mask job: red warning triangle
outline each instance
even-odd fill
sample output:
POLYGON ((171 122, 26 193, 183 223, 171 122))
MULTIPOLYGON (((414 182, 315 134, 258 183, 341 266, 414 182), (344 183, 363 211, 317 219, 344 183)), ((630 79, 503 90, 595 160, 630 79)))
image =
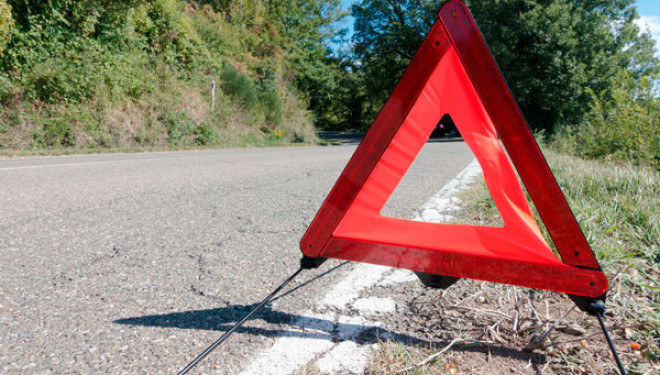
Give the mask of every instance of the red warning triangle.
POLYGON ((403 268, 436 275, 475 279, 556 291, 580 296, 599 297, 607 291, 607 281, 556 182, 499 70, 466 6, 458 0, 449 0, 440 10, 438 19, 321 208, 301 241, 301 251, 309 258, 337 258, 403 268), (382 216, 381 210, 441 118, 449 113, 482 168, 487 186, 504 222, 504 227, 427 223, 382 216), (546 242, 534 219, 516 174, 516 169, 563 259, 556 256, 546 242))

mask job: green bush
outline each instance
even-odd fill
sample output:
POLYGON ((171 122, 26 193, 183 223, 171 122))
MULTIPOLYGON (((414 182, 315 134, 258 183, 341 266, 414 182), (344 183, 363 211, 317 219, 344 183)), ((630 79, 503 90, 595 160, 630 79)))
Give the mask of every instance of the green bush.
POLYGON ((35 112, 29 115, 32 121, 40 126, 31 132, 32 143, 33 147, 40 148, 44 147, 51 148, 74 146, 73 132, 71 119, 67 116, 66 112, 62 111, 58 107, 52 111, 39 112, 35 112))
POLYGON ((4 102, 10 98, 16 91, 16 88, 12 81, 8 78, 1 74, 0 75, 0 104, 4 102))
POLYGON ((165 66, 161 66, 153 63, 145 53, 137 52, 129 55, 117 54, 109 54, 104 57, 103 65, 99 67, 101 78, 104 86, 103 91, 103 95, 114 101, 120 101, 129 98, 133 100, 137 100, 153 94, 156 90, 160 82, 154 72, 166 68, 165 66))
POLYGON ((584 157, 612 159, 632 162, 636 164, 647 165, 660 171, 660 99, 654 96, 651 79, 643 79, 639 85, 632 85, 629 80, 621 79, 618 87, 614 88, 612 100, 605 101, 592 94, 594 104, 580 126, 564 127, 555 138, 555 144, 563 149, 584 157))
POLYGON ((162 122, 167 131, 168 137, 168 143, 173 146, 185 144, 185 140, 184 137, 191 134, 194 127, 193 121, 183 111, 169 112, 170 111, 164 113, 162 122))
POLYGON ((221 74, 222 86, 222 90, 228 95, 237 99, 244 108, 250 109, 257 105, 258 101, 258 96, 256 88, 253 81, 244 74, 240 72, 232 65, 228 64, 223 69, 221 74))
POLYGON ((11 11, 11 6, 7 4, 6 0, 0 0, 0 57, 1 57, 5 48, 11 39, 12 34, 14 25, 14 22, 11 11))
POLYGON ((156 0, 145 2, 130 0, 105 1, 47 0, 0 0, 0 52, 0 90, 0 132, 2 145, 20 148, 86 148, 93 147, 219 145, 231 146, 268 141, 274 131, 281 130, 274 138, 277 142, 314 141, 315 136, 306 104, 293 86, 296 67, 289 58, 295 45, 284 48, 284 41, 278 33, 279 21, 266 15, 268 4, 260 0, 247 7, 257 7, 250 11, 233 6, 223 10, 180 0, 156 0), (215 79, 219 83, 214 110, 210 110, 210 82, 215 79), (227 13, 236 10, 241 16, 227 13))
POLYGON ((141 4, 137 9, 133 20, 136 32, 146 36, 152 50, 162 54, 167 58, 187 65, 193 62, 197 55, 204 52, 203 44, 192 22, 183 10, 187 6, 184 2, 176 0, 154 0, 156 1, 141 4))
POLYGON ((30 124, 31 147, 36 148, 87 148, 108 147, 112 145, 112 137, 107 128, 101 124, 95 113, 91 112, 86 105, 72 104, 56 104, 43 109, 33 109, 27 111, 13 121, 17 123, 30 124))
POLYGON ((52 61, 52 60, 35 67, 33 71, 26 77, 30 87, 29 93, 32 98, 47 102, 68 101, 78 101, 84 98, 84 93, 82 88, 76 85, 72 80, 76 74, 70 70, 71 67, 62 61, 52 61))
POLYGON ((200 145, 208 145, 213 144, 217 142, 219 138, 219 134, 217 130, 208 123, 203 124, 198 126, 194 129, 195 136, 196 134, 195 142, 200 145))
POLYGON ((267 89, 262 93, 261 98, 262 103, 264 108, 265 116, 267 124, 272 128, 274 128, 281 124, 283 116, 283 107, 282 102, 276 90, 273 88, 271 89, 267 89))

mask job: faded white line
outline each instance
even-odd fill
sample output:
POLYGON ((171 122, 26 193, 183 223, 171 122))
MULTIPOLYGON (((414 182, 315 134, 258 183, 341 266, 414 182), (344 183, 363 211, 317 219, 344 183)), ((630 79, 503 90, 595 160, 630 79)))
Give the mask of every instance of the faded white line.
POLYGON ((81 166, 96 165, 114 163, 118 161, 103 161, 101 162, 87 162, 75 163, 55 164, 33 165, 24 166, 8 167, 0 167, 0 171, 22 170, 27 169, 38 169, 42 168, 61 167, 81 166))
POLYGON ((325 308, 332 307, 341 309, 359 297, 360 292, 365 289, 372 286, 381 279, 383 274, 392 268, 369 264, 359 264, 354 271, 349 274, 331 290, 326 295, 322 301, 320 307, 325 308))
MULTIPOLYGON (((416 276, 410 271, 366 264, 358 264, 355 269, 329 291, 317 307, 322 314, 306 312, 292 324, 293 328, 275 341, 274 345, 259 355, 241 374, 246 375, 272 375, 291 374, 301 367, 317 359, 316 366, 323 374, 336 372, 357 374, 363 374, 371 345, 359 345, 353 342, 362 331, 379 326, 375 318, 371 320, 358 316, 350 316, 346 310, 362 312, 377 311, 392 311, 394 307, 394 300, 383 298, 359 298, 361 292, 376 285, 389 285, 415 280, 416 276)), ((478 163, 475 159, 460 173, 415 213, 413 219, 418 221, 443 222, 451 220, 451 213, 459 209, 460 201, 455 198, 456 193, 468 187, 482 171, 478 163)))
POLYGON ((456 193, 467 188, 473 183, 474 179, 482 173, 481 167, 475 159, 451 181, 448 183, 416 212, 415 212, 413 220, 438 223, 450 221, 453 217, 451 213, 460 210, 460 199, 456 197, 456 193))

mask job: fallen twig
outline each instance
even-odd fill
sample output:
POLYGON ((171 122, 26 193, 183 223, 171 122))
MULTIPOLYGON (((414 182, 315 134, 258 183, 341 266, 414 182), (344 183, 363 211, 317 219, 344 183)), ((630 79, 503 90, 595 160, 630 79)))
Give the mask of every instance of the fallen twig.
POLYGON ((481 290, 473 294, 472 295, 460 300, 459 302, 452 306, 457 307, 462 304, 484 293, 483 290, 481 290))
POLYGON ((518 332, 518 318, 519 314, 518 311, 515 311, 515 314, 512 326, 512 330, 516 333, 518 332))
POLYGON ((546 370, 549 365, 551 361, 549 359, 541 370, 540 372, 541 374, 546 370))
POLYGON ((406 372, 413 369, 417 367, 423 366, 429 363, 442 354, 449 350, 455 343, 465 341, 462 339, 454 339, 446 346, 443 349, 436 353, 428 357, 422 361, 416 364, 403 369, 395 372, 397 373, 401 373, 406 372))
POLYGON ((455 305, 451 305, 453 306, 449 306, 449 308, 453 308, 465 310, 474 311, 484 313, 488 313, 488 315, 495 315, 511 320, 511 317, 508 315, 499 311, 488 309, 483 309, 467 307, 455 305))
POLYGON ((527 303, 530 308, 533 317, 537 319, 538 323, 541 324, 543 323, 538 313, 531 302, 531 300, 527 300, 527 303))
POLYGON ((550 334, 554 329, 559 322, 562 321, 575 309, 576 305, 574 305, 559 319, 554 321, 547 331, 537 338, 532 339, 525 347, 523 350, 528 351, 532 351, 540 346, 543 342, 550 334))

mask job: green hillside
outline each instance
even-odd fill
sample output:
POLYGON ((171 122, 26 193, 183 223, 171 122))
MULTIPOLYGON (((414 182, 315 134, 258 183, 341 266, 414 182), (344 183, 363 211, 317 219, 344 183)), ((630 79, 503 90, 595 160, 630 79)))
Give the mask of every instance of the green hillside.
POLYGON ((332 31, 331 23, 339 17, 339 1, 269 1, 265 0, 188 2, 175 0, 131 1, 90 1, 56 0, 46 1, 0 0, 0 148, 13 151, 43 149, 97 149, 148 147, 183 147, 213 145, 228 146, 315 141, 313 115, 308 109, 309 96, 297 89, 303 76, 319 76, 334 68, 327 64, 327 39, 332 31))

